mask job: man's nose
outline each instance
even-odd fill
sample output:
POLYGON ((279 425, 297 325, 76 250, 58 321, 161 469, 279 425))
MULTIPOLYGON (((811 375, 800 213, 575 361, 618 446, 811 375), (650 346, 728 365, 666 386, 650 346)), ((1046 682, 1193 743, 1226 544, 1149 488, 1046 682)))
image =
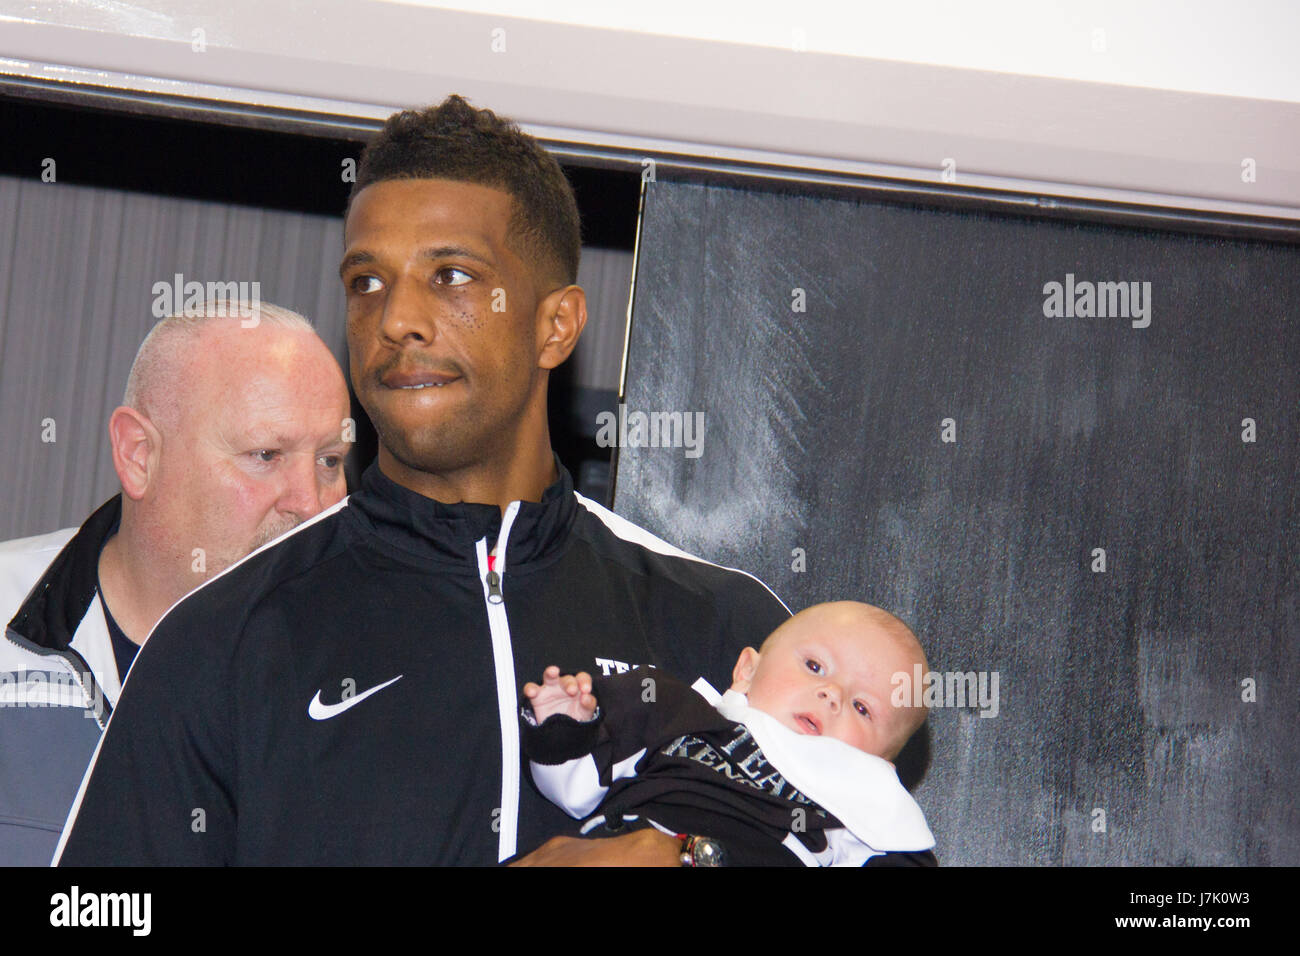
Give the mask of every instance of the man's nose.
POLYGON ((282 512, 295 515, 300 520, 305 520, 319 513, 324 507, 323 494, 324 490, 316 475, 316 461, 313 455, 296 456, 290 466, 284 470, 284 483, 277 509, 282 512))
POLYGON ((394 279, 384 303, 380 326, 382 337, 400 346, 413 339, 428 344, 436 337, 436 328, 419 282, 412 278, 399 277, 394 279))

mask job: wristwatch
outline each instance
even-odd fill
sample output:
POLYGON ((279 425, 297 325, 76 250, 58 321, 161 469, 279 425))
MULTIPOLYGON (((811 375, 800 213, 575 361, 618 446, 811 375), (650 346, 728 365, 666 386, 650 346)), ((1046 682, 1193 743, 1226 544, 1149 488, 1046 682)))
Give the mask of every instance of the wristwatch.
POLYGON ((709 837, 697 835, 676 834, 681 841, 680 862, 683 867, 714 867, 726 865, 726 854, 721 843, 709 837))

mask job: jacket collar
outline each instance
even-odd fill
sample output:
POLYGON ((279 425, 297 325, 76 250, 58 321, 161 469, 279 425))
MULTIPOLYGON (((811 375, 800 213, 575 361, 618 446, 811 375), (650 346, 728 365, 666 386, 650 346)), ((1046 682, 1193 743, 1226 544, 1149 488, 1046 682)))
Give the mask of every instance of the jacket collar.
POLYGON ((98 586, 98 562, 105 540, 119 523, 121 515, 121 496, 119 493, 94 512, 62 549, 29 594, 8 626, 10 630, 36 645, 58 651, 67 650, 91 603, 95 600, 98 586))
MULTIPOLYGON (((464 502, 448 504, 432 500, 393 481, 381 471, 376 460, 363 473, 360 490, 349 498, 349 509, 356 509, 386 538, 404 550, 425 558, 433 558, 456 563, 475 562, 475 543, 486 536, 489 552, 496 544, 502 518, 498 505, 464 502)), ((507 561, 512 569, 550 557, 563 549, 578 509, 570 474, 556 457, 557 480, 544 491, 540 502, 521 502, 506 545, 507 561)))

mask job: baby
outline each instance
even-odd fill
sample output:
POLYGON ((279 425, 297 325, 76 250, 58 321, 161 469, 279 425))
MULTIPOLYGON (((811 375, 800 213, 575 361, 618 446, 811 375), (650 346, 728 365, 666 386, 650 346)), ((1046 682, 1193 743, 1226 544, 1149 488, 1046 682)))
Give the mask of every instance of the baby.
POLYGON ((683 862, 689 865, 882 865, 934 865, 933 839, 920 809, 899 782, 891 761, 925 719, 926 709, 892 701, 892 675, 928 669, 922 649, 908 627, 883 609, 855 602, 837 602, 811 607, 780 625, 757 650, 747 646, 735 664, 732 687, 721 697, 702 679, 692 689, 655 669, 641 669, 594 681, 587 673, 561 676, 557 667, 546 668, 542 684, 525 684, 522 741, 537 786, 550 799, 579 820, 601 810, 584 825, 584 833, 602 822, 613 831, 637 816, 683 839, 683 862))

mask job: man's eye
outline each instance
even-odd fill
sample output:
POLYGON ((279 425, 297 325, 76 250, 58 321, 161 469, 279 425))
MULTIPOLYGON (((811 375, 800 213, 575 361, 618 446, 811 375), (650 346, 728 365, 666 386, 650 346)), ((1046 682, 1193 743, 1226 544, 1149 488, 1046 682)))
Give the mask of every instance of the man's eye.
POLYGON ((321 465, 330 470, 337 469, 342 463, 342 456, 336 455, 327 455, 319 457, 318 461, 321 465))
POLYGON ((358 276, 351 280, 350 285, 353 292, 364 295, 379 291, 382 287, 382 282, 375 276, 366 274, 358 276))
POLYGON ((446 267, 436 272, 436 279, 441 285, 458 286, 463 285, 471 281, 473 277, 468 273, 458 268, 452 267, 446 267))
POLYGON ((279 452, 275 450, 260 449, 251 453, 252 457, 263 463, 271 463, 279 456, 279 452))
POLYGON ((807 659, 805 662, 806 667, 815 674, 821 674, 823 671, 822 665, 814 659, 807 659))
POLYGON ((861 715, 868 718, 870 716, 868 708, 860 701, 854 701, 853 705, 855 710, 861 715))

